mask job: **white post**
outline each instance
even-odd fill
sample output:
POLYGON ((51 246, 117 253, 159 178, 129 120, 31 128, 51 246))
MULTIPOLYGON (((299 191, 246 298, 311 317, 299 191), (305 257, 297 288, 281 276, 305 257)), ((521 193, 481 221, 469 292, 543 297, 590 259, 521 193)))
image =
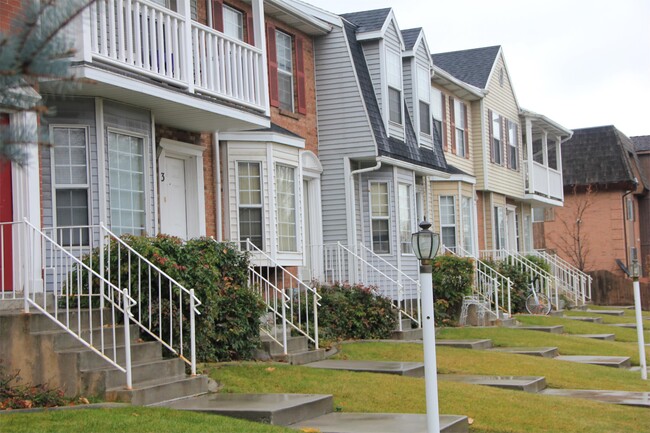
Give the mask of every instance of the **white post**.
POLYGON ((190 328, 191 336, 190 334, 191 342, 191 372, 192 376, 196 376, 196 358, 195 321, 195 298, 194 289, 190 289, 190 328))
POLYGON ((131 356, 130 326, 130 310, 131 306, 129 297, 129 293, 128 289, 124 289, 122 293, 123 301, 124 320, 125 356, 126 382, 127 389, 132 389, 132 379, 131 356))
POLYGON ((193 44, 191 20, 191 9, 190 0, 181 0, 178 4, 179 8, 179 12, 183 17, 182 47, 183 53, 182 66, 183 75, 182 79, 188 84, 188 92, 194 93, 194 86, 195 82, 194 73, 194 52, 196 48, 196 53, 198 56, 198 49, 193 44))
POLYGON ((424 351, 425 383, 427 418, 427 429, 428 433, 440 433, 439 416, 437 372, 434 311, 433 296, 432 273, 432 266, 428 264, 420 266, 420 272, 419 276, 422 293, 423 327, 423 345, 424 351))
POLYGON ((640 358, 641 376, 643 380, 647 380, 647 369, 645 348, 642 313, 641 307, 640 288, 639 277, 635 275, 633 282, 633 286, 635 305, 636 320, 638 340, 639 354, 640 358))

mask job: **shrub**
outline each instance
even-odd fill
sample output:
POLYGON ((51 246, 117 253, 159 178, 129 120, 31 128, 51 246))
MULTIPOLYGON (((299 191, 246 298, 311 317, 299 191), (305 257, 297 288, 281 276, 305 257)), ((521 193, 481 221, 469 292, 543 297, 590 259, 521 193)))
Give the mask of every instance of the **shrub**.
MULTIPOLYGON (((492 262, 488 264, 503 276, 510 279, 512 284, 511 289, 511 306, 513 314, 518 313, 525 312, 525 302, 527 295, 530 282, 527 274, 514 265, 506 261, 495 262, 497 263, 492 262)), ((501 286, 505 288, 505 283, 501 286)))
POLYGON ((46 408, 66 405, 68 402, 64 397, 64 393, 60 390, 51 388, 45 384, 32 385, 28 384, 22 385, 19 383, 21 379, 18 372, 12 373, 6 373, 4 367, 0 364, 0 410, 4 410, 34 408, 46 408))
MULTIPOLYGON (((248 258, 246 254, 238 251, 233 244, 219 243, 209 238, 198 238, 184 242, 178 238, 164 235, 149 237, 125 235, 121 239, 187 289, 194 289, 195 295, 202 303, 199 309, 201 314, 196 316, 196 337, 197 359, 204 362, 250 359, 259 345, 259 321, 264 311, 262 301, 256 293, 248 288, 247 278, 248 258)), ((170 317, 178 323, 179 309, 183 310, 184 353, 189 354, 189 296, 182 296, 183 303, 179 305, 178 288, 172 287, 174 302, 169 301, 169 284, 163 281, 160 294, 157 286, 149 292, 149 275, 145 272, 138 272, 137 260, 131 260, 131 278, 132 296, 146 306, 150 295, 153 307, 151 329, 158 329, 160 323, 164 338, 169 338, 170 328, 170 317), (148 288, 136 294, 137 287, 148 288)), ((106 266, 110 269, 112 282, 116 284, 118 266, 122 269, 123 275, 128 275, 129 260, 126 248, 118 248, 117 242, 112 242, 104 248, 110 251, 110 259, 106 266)), ((180 341, 180 328, 176 324, 171 331, 175 342, 180 341)), ((99 253, 96 249, 93 253, 92 263, 97 270, 99 253)), ((127 287, 123 280, 120 286, 127 287)), ((89 263, 89 257, 84 260, 89 263)))
POLYGON ((360 339, 387 339, 396 327, 397 321, 397 314, 392 308, 391 300, 385 297, 376 294, 372 287, 337 282, 332 285, 324 285, 318 288, 318 292, 322 297, 319 309, 319 326, 320 336, 327 340, 360 339))
POLYGON ((433 262, 433 271, 432 275, 434 292, 434 310, 436 325, 449 325, 458 320, 464 296, 468 295, 472 292, 472 288, 474 271, 474 261, 470 258, 466 258, 449 255, 442 255, 436 257, 433 262))

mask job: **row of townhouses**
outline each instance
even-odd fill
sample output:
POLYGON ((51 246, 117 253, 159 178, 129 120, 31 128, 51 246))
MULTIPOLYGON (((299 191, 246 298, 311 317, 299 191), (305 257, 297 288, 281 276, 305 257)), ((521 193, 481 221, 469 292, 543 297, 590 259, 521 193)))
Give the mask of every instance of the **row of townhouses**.
MULTIPOLYGON (((39 120, 33 114, 2 112, 0 120, 8 125, 47 125, 53 147, 33 147, 26 168, 3 163, 1 187, 2 297, 14 296, 28 283, 33 291, 48 291, 66 271, 57 268, 64 249, 79 257, 102 243, 103 236, 170 234, 185 239, 203 236, 234 242, 251 252, 253 271, 271 285, 270 269, 281 269, 306 286, 311 281, 360 281, 391 297, 402 313, 419 323, 417 303, 407 302, 419 298, 418 265, 409 243, 422 218, 429 219, 448 253, 471 257, 525 261, 520 253, 533 251, 533 209, 563 206, 561 146, 573 133, 546 116, 520 107, 501 46, 434 54, 422 28, 401 29, 392 8, 337 15, 298 0, 97 0, 70 27, 76 49, 72 69, 83 82, 63 90, 53 82, 42 82, 37 90, 53 111, 39 120), (32 236, 43 236, 44 242, 28 241, 15 230, 19 224, 29 225, 32 236), (35 258, 27 267, 18 252, 28 249, 35 258)), ((495 275, 486 263, 477 269, 483 282, 495 275)), ((555 275, 556 291, 577 292, 555 275)), ((480 288, 489 300, 497 283, 480 288)), ((530 272, 544 273, 529 262, 530 272)), ((509 313, 507 304, 495 309, 509 313)))

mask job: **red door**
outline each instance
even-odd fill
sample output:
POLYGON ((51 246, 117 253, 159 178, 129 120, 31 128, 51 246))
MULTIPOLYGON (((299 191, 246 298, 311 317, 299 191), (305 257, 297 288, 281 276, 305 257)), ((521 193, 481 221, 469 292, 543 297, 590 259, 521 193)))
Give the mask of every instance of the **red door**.
MULTIPOLYGON (((13 219, 12 196, 12 185, 11 164, 10 162, 0 158, 0 292, 13 290, 12 229, 12 225, 3 225, 4 222, 11 222, 13 219)), ((0 125, 9 125, 8 116, 0 114, 0 125)))

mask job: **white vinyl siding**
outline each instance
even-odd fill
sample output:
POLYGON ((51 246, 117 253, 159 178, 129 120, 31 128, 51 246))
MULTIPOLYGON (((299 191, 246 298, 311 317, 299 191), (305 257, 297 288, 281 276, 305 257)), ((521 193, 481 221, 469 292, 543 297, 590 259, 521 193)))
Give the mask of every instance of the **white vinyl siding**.
POLYGON ((370 207, 371 233, 372 251, 378 254, 390 254, 390 208, 389 191, 387 182, 370 182, 370 207))
POLYGON ((440 217, 441 237, 443 245, 453 250, 456 248, 456 221, 455 200, 455 196, 440 196, 440 217))
MULTIPOLYGON (((55 198, 55 226, 60 227, 85 226, 89 225, 90 216, 89 207, 88 142, 87 128, 83 127, 65 127, 53 126, 52 130, 53 146, 52 150, 53 170, 53 194, 55 198)), ((71 246, 88 245, 89 235, 87 228, 78 230, 61 230, 59 241, 63 246, 71 246)))
POLYGON ((413 226, 411 198, 411 186, 409 185, 400 183, 398 186, 399 222, 400 242, 402 254, 412 254, 411 241, 411 236, 413 232, 413 226))
POLYGON ((242 246, 248 238, 258 248, 263 249, 263 222, 261 168, 260 163, 256 162, 238 162, 237 167, 237 174, 239 230, 239 239, 242 244, 242 246))
POLYGON ((292 50, 293 44, 292 37, 286 33, 276 30, 276 48, 278 68, 278 93, 280 108, 285 110, 294 111, 293 76, 293 54, 292 50))
POLYGON ((276 164, 275 170, 276 196, 277 221, 278 229, 278 250, 284 252, 297 252, 296 211, 296 190, 295 169, 286 165, 276 164))
POLYGON ((111 225, 112 230, 118 235, 127 234, 142 235, 146 233, 145 194, 145 169, 144 138, 137 136, 119 132, 109 131, 108 136, 109 174, 111 225))

